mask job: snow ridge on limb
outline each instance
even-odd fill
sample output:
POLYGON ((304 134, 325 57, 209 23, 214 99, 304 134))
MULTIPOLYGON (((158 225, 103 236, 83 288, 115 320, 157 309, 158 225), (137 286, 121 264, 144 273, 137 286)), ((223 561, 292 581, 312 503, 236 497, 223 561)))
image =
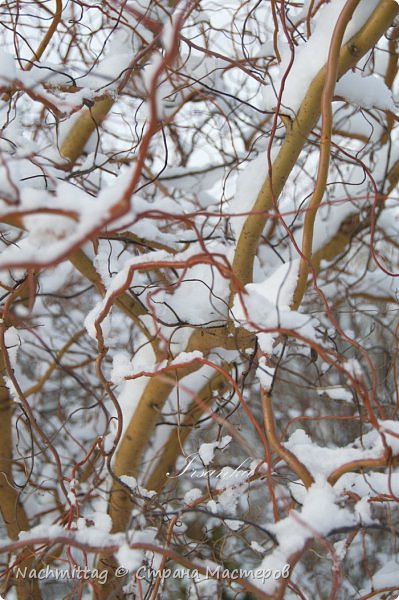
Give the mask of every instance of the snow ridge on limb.
MULTIPOLYGON (((285 139, 277 156, 271 165, 264 165, 270 172, 265 178, 263 185, 252 207, 252 213, 246 220, 239 237, 233 263, 233 271, 244 285, 252 280, 253 263, 260 236, 265 226, 267 212, 274 208, 290 172, 297 160, 310 132, 316 124, 320 114, 320 101, 326 75, 326 66, 324 66, 310 84, 296 116, 286 133, 285 139)), ((339 57, 337 75, 341 76, 357 63, 381 37, 392 22, 397 13, 398 8, 389 0, 382 0, 374 11, 372 15, 355 35, 341 48, 339 57)))

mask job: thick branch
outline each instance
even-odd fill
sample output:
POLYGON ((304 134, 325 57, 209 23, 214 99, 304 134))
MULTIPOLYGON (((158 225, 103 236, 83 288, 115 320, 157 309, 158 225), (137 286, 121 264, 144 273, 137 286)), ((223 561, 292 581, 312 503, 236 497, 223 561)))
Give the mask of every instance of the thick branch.
MULTIPOLYGON (((233 264, 233 271, 243 285, 252 281, 253 264, 262 232, 266 223, 266 214, 277 200, 303 148, 308 136, 317 123, 320 115, 320 100, 326 77, 326 67, 325 65, 311 83, 297 115, 273 164, 271 177, 267 176, 253 207, 253 213, 246 219, 238 241, 233 264)), ((337 76, 340 77, 360 60, 377 42, 392 22, 399 9, 397 4, 391 0, 382 0, 370 18, 358 33, 341 49, 338 63, 337 76)))

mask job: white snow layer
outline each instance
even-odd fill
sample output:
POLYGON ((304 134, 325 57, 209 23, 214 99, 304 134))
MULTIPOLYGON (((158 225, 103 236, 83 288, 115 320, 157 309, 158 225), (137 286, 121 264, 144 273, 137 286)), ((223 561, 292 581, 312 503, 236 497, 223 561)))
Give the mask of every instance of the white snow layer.
POLYGON ((245 293, 240 297, 237 293, 232 309, 235 319, 250 331, 258 332, 258 338, 261 349, 265 352, 270 352, 271 340, 267 329, 274 330, 281 328, 298 331, 302 336, 314 339, 314 325, 317 321, 309 316, 295 311, 291 311, 290 307, 297 280, 299 265, 299 259, 287 262, 278 267, 270 276, 260 283, 252 283, 245 286, 245 293))
POLYGON ((198 452, 201 458, 205 465, 207 465, 211 463, 213 459, 214 453, 217 448, 222 449, 226 447, 230 442, 232 440, 231 436, 227 435, 217 442, 205 443, 201 445, 198 452))
MULTIPOLYGON (((295 60, 285 82, 282 103, 283 107, 297 112, 312 81, 322 67, 326 64, 333 31, 338 18, 347 0, 336 0, 322 6, 314 19, 314 30, 309 40, 295 49, 295 60)), ((361 0, 353 15, 346 29, 343 39, 344 44, 358 32, 378 5, 378 0, 361 0)), ((282 83, 282 79, 287 70, 291 56, 289 48, 281 42, 283 51, 279 77, 275 82, 274 88, 278 91, 282 83)), ((270 85, 264 89, 265 110, 273 110, 276 105, 276 94, 270 85)))
POLYGON ((344 97, 347 101, 364 108, 378 108, 382 110, 386 110, 396 111, 394 103, 391 90, 387 87, 382 77, 375 75, 364 77, 358 72, 349 71, 340 79, 336 85, 335 90, 336 95, 344 97))
POLYGON ((314 443, 308 435, 303 429, 298 429, 291 435, 289 439, 284 445, 289 450, 303 463, 314 476, 322 476, 326 478, 335 470, 344 465, 353 461, 375 458, 383 455, 385 448, 385 444, 391 448, 394 455, 399 454, 399 423, 395 421, 387 420, 385 421, 379 421, 380 431, 374 429, 363 436, 361 442, 357 439, 351 446, 330 448, 328 447, 322 447, 314 443))
MULTIPOLYGON (((333 488, 325 481, 319 479, 305 492, 302 511, 291 510, 288 516, 269 527, 276 537, 279 545, 272 553, 264 558, 259 568, 265 571, 269 569, 273 572, 282 571, 294 554, 304 548, 306 541, 316 535, 325 535, 335 528, 355 525, 358 521, 357 517, 346 508, 340 508, 337 504, 339 497, 333 488)), ((261 581, 255 578, 252 583, 266 593, 273 594, 280 582, 272 578, 261 581)))
POLYGON ((230 212, 242 216, 232 216, 230 220, 230 224, 236 239, 238 239, 242 228, 257 198, 267 174, 267 155, 264 151, 258 157, 246 164, 244 168, 239 173, 237 178, 235 195, 231 203, 230 212))

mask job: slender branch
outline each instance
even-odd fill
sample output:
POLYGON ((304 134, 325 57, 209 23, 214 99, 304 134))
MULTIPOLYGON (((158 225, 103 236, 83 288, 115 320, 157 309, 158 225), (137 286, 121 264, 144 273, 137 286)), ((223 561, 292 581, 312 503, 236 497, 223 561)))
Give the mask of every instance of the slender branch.
POLYGON ((304 218, 301 258, 298 279, 292 302, 293 309, 298 309, 306 289, 312 250, 314 224, 317 211, 324 194, 329 170, 332 127, 332 102, 337 78, 340 53, 343 37, 347 26, 352 17, 354 11, 359 4, 359 0, 348 0, 340 14, 333 32, 326 67, 325 80, 321 97, 321 116, 322 120, 320 150, 320 155, 316 183, 304 218))
POLYGON ((314 481, 313 477, 305 466, 298 459, 294 454, 282 445, 277 436, 271 394, 262 388, 262 404, 266 434, 272 448, 282 460, 284 460, 302 481, 306 488, 310 487, 314 481))
MULTIPOLYGON (((252 214, 248 216, 243 226, 237 245, 233 263, 233 271, 244 286, 252 280, 253 263, 257 250, 259 241, 266 222, 267 214, 276 202, 303 148, 309 134, 316 124, 320 115, 320 101, 326 78, 326 66, 324 66, 311 83, 297 115, 272 166, 272 172, 266 177, 252 210, 252 214)), ((371 16, 358 33, 341 48, 338 63, 337 76, 340 77, 360 60, 378 41, 392 22, 399 9, 398 5, 391 0, 382 0, 371 16)))

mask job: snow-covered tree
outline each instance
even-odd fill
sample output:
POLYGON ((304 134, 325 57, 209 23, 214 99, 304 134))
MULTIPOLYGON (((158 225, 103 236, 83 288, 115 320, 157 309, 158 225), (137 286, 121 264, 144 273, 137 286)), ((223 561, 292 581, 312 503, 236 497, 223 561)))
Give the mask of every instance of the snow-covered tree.
POLYGON ((0 1, 0 200, 1 204, 0 439, 0 596, 21 600, 47 598, 337 599, 396 598, 399 591, 398 521, 399 485, 399 398, 398 377, 399 151, 397 127, 399 7, 395 0, 88 0, 0 1))

